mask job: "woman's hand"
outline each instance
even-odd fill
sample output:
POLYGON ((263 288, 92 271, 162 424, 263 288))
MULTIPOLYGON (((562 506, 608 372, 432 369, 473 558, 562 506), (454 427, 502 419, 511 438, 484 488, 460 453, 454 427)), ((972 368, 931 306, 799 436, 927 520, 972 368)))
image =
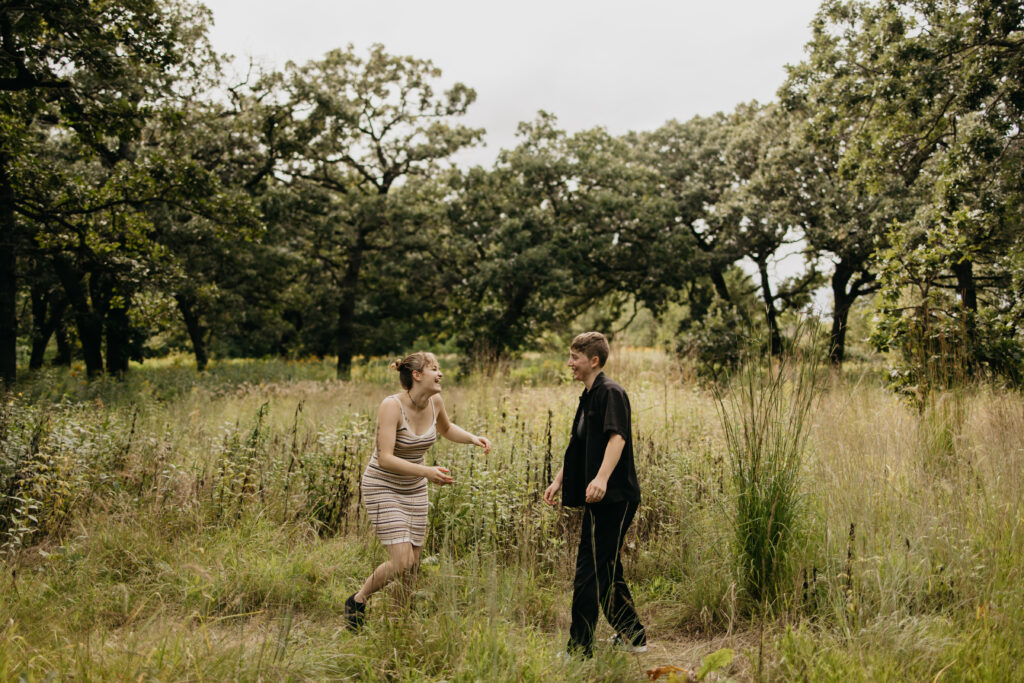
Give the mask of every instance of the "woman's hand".
POLYGON ((432 483, 440 485, 445 485, 453 483, 453 479, 450 475, 450 469, 440 466, 435 466, 433 467, 427 467, 424 476, 432 483))
POLYGON ((477 446, 483 448, 486 454, 490 452, 492 446, 490 442, 486 437, 480 436, 472 436, 472 444, 477 446))
POLYGON ((557 504, 556 496, 560 490, 561 484, 561 480, 557 479, 544 490, 544 501, 548 504, 553 506, 557 504))

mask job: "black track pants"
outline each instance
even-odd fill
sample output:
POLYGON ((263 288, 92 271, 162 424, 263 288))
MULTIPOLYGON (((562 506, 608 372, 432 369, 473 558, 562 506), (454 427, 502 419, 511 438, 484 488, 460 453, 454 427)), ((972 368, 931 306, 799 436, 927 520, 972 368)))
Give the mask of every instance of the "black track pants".
POLYGON ((624 577, 620 551, 628 529, 635 515, 638 503, 628 502, 585 504, 577 561, 571 613, 572 620, 568 650, 591 655, 600 606, 611 626, 629 642, 638 642, 645 630, 640 622, 624 577))

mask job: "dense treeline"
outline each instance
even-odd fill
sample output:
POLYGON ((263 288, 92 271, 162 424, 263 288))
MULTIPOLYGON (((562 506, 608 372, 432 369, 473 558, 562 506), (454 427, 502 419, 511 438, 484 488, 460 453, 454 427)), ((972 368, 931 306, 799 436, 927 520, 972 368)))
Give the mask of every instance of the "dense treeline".
POLYGON ((91 375, 126 372, 129 361, 188 344, 201 371, 212 355, 336 355, 339 376, 347 376, 354 355, 395 352, 423 338, 452 344, 473 357, 489 360, 528 346, 597 303, 614 318, 630 303, 661 313, 672 301, 686 304, 679 349, 722 349, 740 325, 763 322, 772 353, 784 350, 780 314, 804 306, 815 288, 827 283, 834 297, 829 360, 842 363, 851 306, 870 294, 876 303, 875 346, 896 352, 895 384, 916 392, 947 374, 950 357, 958 369, 1018 380, 1024 364, 1024 245, 1021 227, 1024 202, 1024 10, 1017 1, 824 1, 803 63, 793 66, 774 104, 742 103, 735 110, 617 137, 599 128, 569 135, 548 112, 520 125, 518 145, 500 153, 492 168, 455 169, 449 161, 458 150, 479 142, 484 132, 458 123, 476 95, 462 84, 438 91, 440 71, 427 60, 389 55, 383 47, 335 49, 319 61, 240 76, 207 44, 208 10, 183 0, 122 0, 103 2, 4 2, 0 16, 0 370, 7 384, 15 380, 20 348, 31 367, 80 357, 91 375), (805 272, 780 284, 769 277, 769 265, 782 249, 801 244, 807 258, 805 272), (757 271, 751 279, 736 268, 745 258, 757 271))

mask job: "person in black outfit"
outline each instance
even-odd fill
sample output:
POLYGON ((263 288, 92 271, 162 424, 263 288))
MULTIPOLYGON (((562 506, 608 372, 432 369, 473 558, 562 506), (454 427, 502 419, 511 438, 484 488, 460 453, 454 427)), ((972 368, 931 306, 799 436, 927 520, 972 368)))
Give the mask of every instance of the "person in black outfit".
POLYGON ((625 536, 640 503, 640 492, 635 470, 631 432, 631 410, 626 392, 619 384, 605 376, 602 370, 609 353, 608 341, 598 331, 577 335, 570 346, 569 366, 575 379, 585 384, 586 388, 580 398, 563 464, 544 494, 545 502, 554 506, 559 489, 563 506, 584 508, 573 590, 570 635, 567 648, 570 654, 592 657, 599 607, 617 633, 612 639, 632 651, 646 651, 646 632, 640 621, 624 578, 620 552, 625 536))

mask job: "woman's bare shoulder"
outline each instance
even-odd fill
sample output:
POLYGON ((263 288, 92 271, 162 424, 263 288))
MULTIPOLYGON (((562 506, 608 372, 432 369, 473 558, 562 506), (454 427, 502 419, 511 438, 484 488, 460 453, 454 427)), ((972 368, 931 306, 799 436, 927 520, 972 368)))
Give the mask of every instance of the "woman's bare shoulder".
POLYGON ((390 418, 392 417, 400 419, 401 413, 401 408, 398 396, 390 395, 381 401, 378 411, 378 416, 382 418, 390 418))

